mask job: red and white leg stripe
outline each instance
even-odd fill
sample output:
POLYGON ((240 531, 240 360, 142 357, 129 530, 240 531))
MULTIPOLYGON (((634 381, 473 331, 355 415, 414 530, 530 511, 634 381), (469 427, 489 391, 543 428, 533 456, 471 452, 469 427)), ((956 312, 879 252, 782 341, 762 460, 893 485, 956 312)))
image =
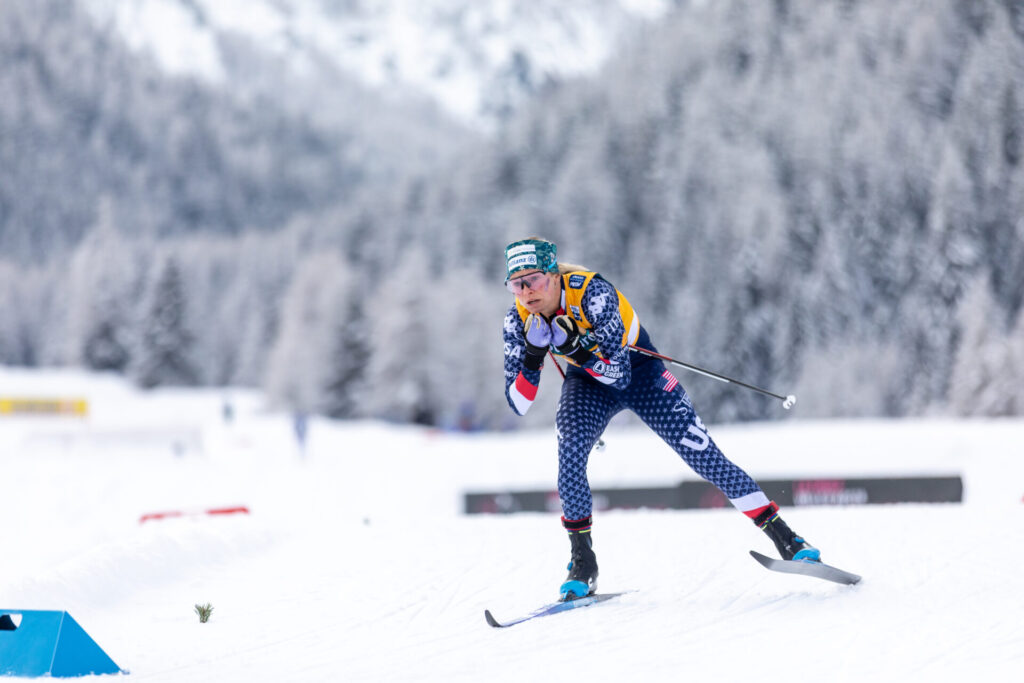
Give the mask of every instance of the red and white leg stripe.
POLYGON ((739 510, 752 519, 755 519, 774 504, 771 502, 761 490, 735 499, 730 499, 730 502, 739 510))

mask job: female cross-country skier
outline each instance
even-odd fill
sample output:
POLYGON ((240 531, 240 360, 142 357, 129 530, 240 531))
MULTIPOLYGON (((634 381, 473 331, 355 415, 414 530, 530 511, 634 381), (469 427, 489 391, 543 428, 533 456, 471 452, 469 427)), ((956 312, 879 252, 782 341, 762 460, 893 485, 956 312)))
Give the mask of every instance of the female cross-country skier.
POLYGON ((625 408, 633 411, 684 459, 693 470, 719 488, 734 506, 754 521, 772 540, 784 560, 820 561, 820 552, 792 531, 779 516, 779 510, 748 474, 725 457, 712 440, 685 391, 660 360, 630 350, 628 345, 656 351, 630 303, 612 284, 591 270, 556 261, 556 245, 536 237, 510 243, 505 250, 507 271, 506 286, 516 299, 504 320, 504 369, 507 401, 518 415, 524 415, 535 399, 546 354, 550 351, 566 360, 567 366, 556 417, 559 461, 558 489, 563 509, 562 523, 572 544, 569 574, 559 589, 562 601, 576 599, 595 592, 598 567, 591 540, 592 498, 586 470, 590 451, 613 416, 625 408))

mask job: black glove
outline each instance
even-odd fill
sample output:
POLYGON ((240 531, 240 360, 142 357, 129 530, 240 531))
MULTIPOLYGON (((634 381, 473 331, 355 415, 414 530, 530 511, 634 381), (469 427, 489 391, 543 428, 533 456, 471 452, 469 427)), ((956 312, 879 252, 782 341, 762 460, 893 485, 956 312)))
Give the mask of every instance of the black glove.
POLYGON ((552 335, 552 343, 558 352, 572 359, 581 366, 592 357, 591 353, 580 346, 580 331, 575 319, 567 315, 560 315, 553 320, 551 325, 552 335))
POLYGON ((524 323, 524 335, 526 343, 526 355, 523 362, 524 367, 531 370, 539 370, 551 340, 551 328, 547 322, 542 316, 531 314, 524 323))

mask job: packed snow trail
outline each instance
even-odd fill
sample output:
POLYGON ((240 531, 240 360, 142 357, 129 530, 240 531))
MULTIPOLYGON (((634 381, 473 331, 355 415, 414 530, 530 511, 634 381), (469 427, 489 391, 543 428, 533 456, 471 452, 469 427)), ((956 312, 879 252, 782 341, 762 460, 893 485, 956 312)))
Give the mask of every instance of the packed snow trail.
MULTIPOLYGON (((87 425, 36 419, 0 421, 0 459, 9 523, 0 527, 5 572, 0 582, 0 608, 66 609, 135 681, 428 681, 757 679, 791 677, 795 666, 829 680, 1006 680, 1024 669, 1023 593, 1018 576, 1024 561, 1024 459, 1024 421, 792 422, 717 428, 715 439, 756 477, 963 473, 964 504, 789 508, 786 521, 821 549, 824 561, 864 576, 856 587, 768 572, 748 557, 749 549, 773 555, 769 540, 734 510, 597 512, 593 531, 602 592, 633 591, 597 608, 577 610, 499 630, 485 624, 483 610, 514 617, 556 598, 570 550, 556 513, 503 516, 461 516, 461 494, 471 489, 551 487, 556 465, 552 433, 455 435, 411 428, 313 421, 306 458, 299 457, 286 416, 266 413, 255 398, 240 399, 234 423, 221 424, 219 392, 134 392, 122 386, 80 378, 96 406, 87 425), (203 434, 201 453, 181 455, 158 445, 110 441, 117 424, 166 432, 160 421, 186 421, 203 434), (252 514, 217 517, 200 515, 139 524, 147 512, 245 504, 252 514), (215 608, 209 623, 200 625, 192 606, 209 601, 215 608)), ((691 473, 647 430, 612 424, 606 451, 593 456, 590 476, 595 486, 675 483, 691 473)))

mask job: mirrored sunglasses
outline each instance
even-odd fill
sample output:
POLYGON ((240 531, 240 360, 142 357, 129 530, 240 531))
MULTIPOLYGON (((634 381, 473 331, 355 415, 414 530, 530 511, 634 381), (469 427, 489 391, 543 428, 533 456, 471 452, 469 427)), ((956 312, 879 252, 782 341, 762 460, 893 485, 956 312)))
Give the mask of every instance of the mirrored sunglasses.
POLYGON ((527 289, 534 290, 540 289, 543 284, 543 290, 547 290, 546 281, 547 283, 546 273, 538 272, 508 280, 505 284, 507 288, 511 293, 516 294, 527 289))

